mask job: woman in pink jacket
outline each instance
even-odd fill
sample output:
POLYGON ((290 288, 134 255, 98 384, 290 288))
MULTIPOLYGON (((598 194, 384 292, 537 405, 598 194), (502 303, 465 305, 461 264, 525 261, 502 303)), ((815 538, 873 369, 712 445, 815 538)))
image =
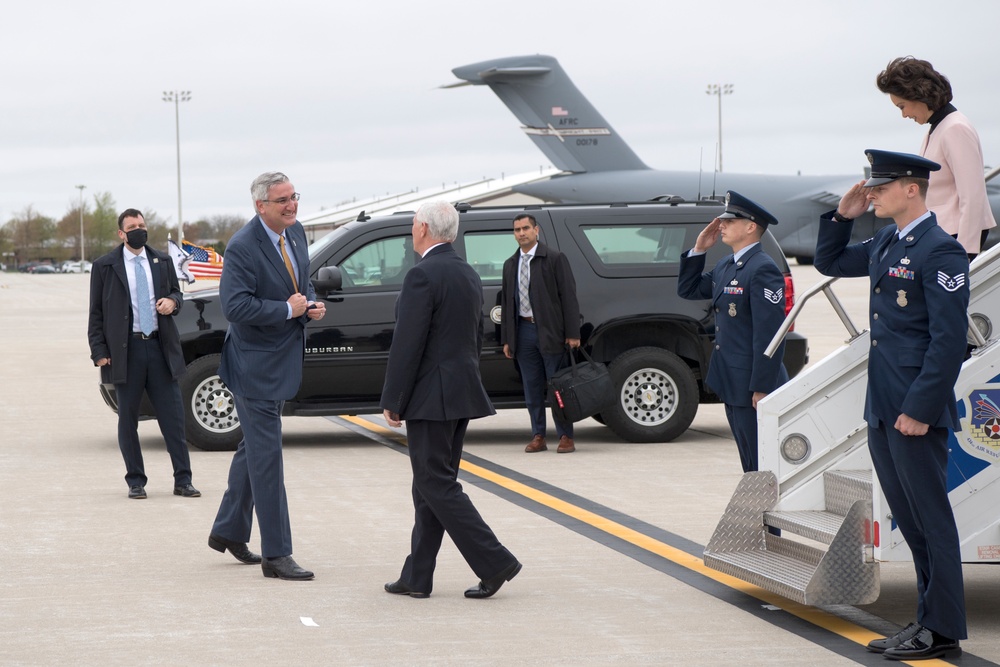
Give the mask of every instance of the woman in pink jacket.
POLYGON ((875 80, 880 91, 887 93, 904 118, 910 118, 919 124, 929 124, 930 128, 920 149, 920 155, 941 164, 941 170, 933 174, 926 198, 927 208, 935 213, 939 225, 960 242, 972 259, 979 253, 990 229, 996 226, 985 187, 983 152, 977 132, 967 118, 950 103, 953 98, 951 86, 947 78, 935 70, 929 62, 908 56, 893 59, 875 80))

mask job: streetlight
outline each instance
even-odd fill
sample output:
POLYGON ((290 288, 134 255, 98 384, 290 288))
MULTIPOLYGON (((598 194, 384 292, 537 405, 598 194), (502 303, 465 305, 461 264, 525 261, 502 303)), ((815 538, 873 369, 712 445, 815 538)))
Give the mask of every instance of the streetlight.
POLYGON ((83 191, 86 186, 84 185, 77 185, 75 186, 79 191, 79 201, 80 233, 80 252, 81 272, 83 269, 83 263, 85 259, 84 254, 84 234, 83 211, 83 191))
POLYGON ((178 199, 178 245, 181 245, 183 238, 183 224, 181 200, 181 175, 180 154, 179 131, 179 103, 191 100, 191 91, 164 91, 162 100, 166 102, 173 102, 175 106, 176 153, 177 157, 177 177, 178 199))
POLYGON ((709 84, 706 91, 707 95, 716 95, 718 98, 718 170, 721 174, 723 170, 722 151, 722 132, 721 109, 721 104, 722 96, 732 94, 733 90, 733 84, 709 84))

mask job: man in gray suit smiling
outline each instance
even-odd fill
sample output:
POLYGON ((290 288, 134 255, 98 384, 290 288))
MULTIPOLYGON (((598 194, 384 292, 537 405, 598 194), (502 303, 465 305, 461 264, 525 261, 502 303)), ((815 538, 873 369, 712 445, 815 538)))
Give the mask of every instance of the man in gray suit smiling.
POLYGON ((283 477, 281 419, 282 403, 296 394, 301 383, 306 322, 323 318, 326 304, 315 301, 315 292, 309 280, 308 246, 303 227, 296 219, 299 196, 285 174, 270 171, 257 177, 250 187, 257 215, 233 236, 227 247, 220 287, 222 309, 230 324, 222 352, 219 375, 233 393, 244 436, 232 460, 228 484, 209 538, 209 545, 222 553, 228 549, 241 563, 261 563, 264 576, 292 580, 311 580, 314 574, 298 566, 292 558, 291 532, 283 477), (255 510, 261 537, 262 557, 249 551, 247 546, 255 510))

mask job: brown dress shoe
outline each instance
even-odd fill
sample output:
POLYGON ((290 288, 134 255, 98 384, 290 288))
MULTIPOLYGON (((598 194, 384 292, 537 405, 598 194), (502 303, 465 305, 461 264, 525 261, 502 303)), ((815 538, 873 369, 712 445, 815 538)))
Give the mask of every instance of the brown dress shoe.
POLYGON ((525 452, 530 453, 534 453, 547 450, 546 440, 543 436, 535 435, 525 449, 525 452))
POLYGON ((574 440, 566 436, 561 436, 559 442, 557 453, 571 453, 575 451, 575 447, 574 440))

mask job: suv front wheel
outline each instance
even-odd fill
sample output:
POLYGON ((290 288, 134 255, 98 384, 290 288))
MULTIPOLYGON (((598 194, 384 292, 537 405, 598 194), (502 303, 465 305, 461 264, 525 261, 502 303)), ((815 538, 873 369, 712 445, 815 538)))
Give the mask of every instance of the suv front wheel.
POLYGON ((179 383, 185 410, 185 431, 187 440, 197 448, 208 451, 231 451, 236 449, 242 437, 242 433, 232 394, 218 374, 221 357, 220 353, 200 357, 189 364, 179 383))
POLYGON ((620 437, 631 442, 668 442, 685 432, 693 420, 699 403, 698 387, 691 370, 677 355, 657 347, 641 347, 623 353, 611 362, 609 370, 616 389, 617 400, 615 406, 601 413, 602 420, 620 437))

